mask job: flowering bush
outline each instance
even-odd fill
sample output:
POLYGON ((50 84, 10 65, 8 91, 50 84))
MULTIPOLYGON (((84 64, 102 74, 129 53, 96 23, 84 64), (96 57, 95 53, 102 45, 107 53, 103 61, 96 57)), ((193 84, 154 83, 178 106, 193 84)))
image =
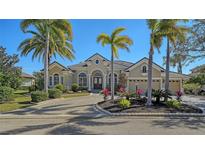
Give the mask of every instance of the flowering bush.
POLYGON ((125 94, 126 92, 124 87, 120 87, 118 90, 119 93, 121 97, 125 96, 125 94))
POLYGON ((181 101, 181 96, 184 94, 179 90, 177 91, 176 92, 177 100, 180 101, 181 101))
POLYGON ((141 98, 141 95, 145 92, 141 89, 137 89, 136 91, 136 95, 140 98, 141 98))
POLYGON ((102 90, 102 94, 104 95, 104 99, 106 99, 109 95, 110 92, 109 92, 108 88, 106 88, 102 90))

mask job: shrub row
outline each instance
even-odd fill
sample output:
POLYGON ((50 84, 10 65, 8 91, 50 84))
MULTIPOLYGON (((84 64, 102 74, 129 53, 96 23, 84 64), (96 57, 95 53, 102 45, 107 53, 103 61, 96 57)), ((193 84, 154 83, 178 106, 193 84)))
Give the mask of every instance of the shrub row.
POLYGON ((31 96, 32 102, 37 102, 44 101, 48 99, 48 93, 47 93, 43 91, 33 91, 35 92, 31 92, 31 96))
POLYGON ((0 102, 8 101, 13 100, 14 94, 14 90, 12 88, 4 86, 0 86, 0 102))

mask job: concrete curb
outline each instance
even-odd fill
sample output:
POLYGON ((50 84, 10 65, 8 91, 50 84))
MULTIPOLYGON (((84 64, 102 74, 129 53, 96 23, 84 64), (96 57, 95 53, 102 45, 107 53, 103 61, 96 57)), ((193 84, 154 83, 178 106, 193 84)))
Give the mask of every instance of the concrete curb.
POLYGON ((102 108, 97 104, 100 103, 99 101, 96 105, 95 103, 95 108, 99 111, 107 115, 108 116, 145 116, 149 117, 153 116, 162 117, 205 117, 205 113, 200 113, 202 114, 198 113, 112 113, 102 108))

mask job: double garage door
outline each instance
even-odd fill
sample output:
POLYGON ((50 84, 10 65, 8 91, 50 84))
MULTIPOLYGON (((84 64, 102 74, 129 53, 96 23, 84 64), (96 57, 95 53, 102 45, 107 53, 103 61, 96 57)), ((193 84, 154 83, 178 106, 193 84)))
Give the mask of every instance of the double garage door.
MULTIPOLYGON (((148 91, 147 90, 147 80, 129 80, 129 90, 131 93, 135 93, 136 91, 136 89, 143 89, 144 92, 148 91)), ((176 91, 180 90, 180 81, 178 80, 170 80, 169 84, 169 88, 172 94, 176 94, 176 91)), ((153 80, 152 85, 153 89, 157 90, 160 89, 161 89, 161 80, 153 80)), ((163 88, 164 86, 164 82, 162 86, 163 88)))

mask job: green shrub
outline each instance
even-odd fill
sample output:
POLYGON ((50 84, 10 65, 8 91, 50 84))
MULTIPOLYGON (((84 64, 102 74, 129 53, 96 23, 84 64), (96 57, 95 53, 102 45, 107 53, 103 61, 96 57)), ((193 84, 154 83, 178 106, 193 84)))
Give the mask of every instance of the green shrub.
POLYGON ((33 86, 28 87, 29 92, 32 92, 36 90, 36 89, 35 85, 31 85, 33 86))
POLYGON ((200 86, 200 85, 196 83, 187 83, 183 85, 184 91, 186 94, 197 94, 198 90, 199 92, 200 86))
POLYGON ((12 88, 4 86, 0 86, 0 102, 7 101, 9 101, 13 99, 14 95, 14 90, 12 88))
POLYGON ((130 106, 131 104, 129 100, 125 99, 121 99, 118 104, 120 107, 124 109, 125 108, 131 107, 130 106))
POLYGON ((32 102, 37 102, 44 101, 48 99, 48 93, 41 91, 35 91, 31 93, 31 96, 32 102))
POLYGON ((49 96, 49 98, 60 98, 62 94, 62 93, 63 92, 58 89, 54 88, 55 89, 50 89, 48 90, 49 96))
POLYGON ((55 88, 58 89, 63 92, 65 88, 64 87, 62 84, 59 84, 55 85, 55 88))
POLYGON ((167 101, 168 108, 169 107, 179 109, 180 109, 181 105, 181 104, 182 103, 177 100, 171 100, 167 101))
POLYGON ((88 87, 79 87, 78 90, 83 91, 87 91, 88 89, 88 87))
POLYGON ((71 87, 72 91, 77 92, 78 91, 78 87, 79 87, 77 83, 73 83, 71 87))

